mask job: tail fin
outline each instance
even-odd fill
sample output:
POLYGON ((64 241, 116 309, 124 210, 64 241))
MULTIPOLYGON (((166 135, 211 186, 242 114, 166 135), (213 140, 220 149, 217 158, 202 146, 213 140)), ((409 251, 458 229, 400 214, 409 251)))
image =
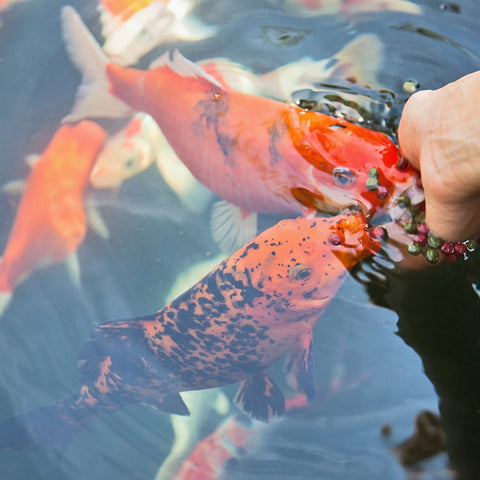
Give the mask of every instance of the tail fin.
POLYGON ((116 118, 130 116, 133 112, 126 104, 112 95, 109 90, 109 84, 105 71, 109 60, 100 47, 97 42, 73 7, 67 5, 63 7, 61 11, 62 33, 66 50, 72 62, 82 75, 82 83, 78 90, 75 103, 72 112, 64 118, 62 122, 75 122, 87 117, 109 117, 116 118))
POLYGON ((74 403, 79 397, 75 396, 60 401, 52 405, 35 408, 0 422, 0 449, 17 449, 35 446, 54 448, 62 451, 80 431, 84 424, 96 416, 94 409, 83 404, 80 408, 74 403))

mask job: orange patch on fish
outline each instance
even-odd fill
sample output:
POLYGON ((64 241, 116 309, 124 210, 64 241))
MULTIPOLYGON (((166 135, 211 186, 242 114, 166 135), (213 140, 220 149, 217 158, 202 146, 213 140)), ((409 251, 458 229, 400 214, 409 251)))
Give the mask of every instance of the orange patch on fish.
POLYGON ((136 12, 144 8, 155 0, 102 0, 101 4, 103 8, 113 15, 118 16, 123 20, 126 20, 132 16, 136 12))
POLYGON ((85 211, 83 203, 91 168, 105 139, 106 135, 101 127, 91 121, 83 121, 76 126, 64 125, 56 133, 39 160, 35 163, 29 176, 15 218, 0 265, 0 292, 11 292, 19 282, 40 267, 62 261, 75 251, 84 238, 87 229, 85 211))

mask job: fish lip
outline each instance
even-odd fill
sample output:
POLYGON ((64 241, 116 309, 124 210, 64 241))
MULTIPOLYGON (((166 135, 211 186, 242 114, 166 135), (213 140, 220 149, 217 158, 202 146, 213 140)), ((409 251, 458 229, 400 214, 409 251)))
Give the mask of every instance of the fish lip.
POLYGON ((362 202, 357 200, 349 205, 344 207, 339 214, 346 215, 353 215, 359 213, 363 215, 368 223, 374 215, 370 209, 362 202))

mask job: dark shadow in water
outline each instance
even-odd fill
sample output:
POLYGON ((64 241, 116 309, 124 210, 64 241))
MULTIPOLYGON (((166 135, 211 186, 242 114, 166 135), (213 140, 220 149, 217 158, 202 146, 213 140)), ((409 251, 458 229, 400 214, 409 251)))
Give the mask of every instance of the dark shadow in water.
POLYGON ((480 478, 480 381, 480 299, 473 287, 469 277, 467 265, 447 265, 428 269, 422 272, 403 272, 383 270, 387 282, 369 282, 367 289, 375 303, 393 310, 398 314, 398 334, 421 358, 426 373, 433 384, 439 397, 441 424, 446 433, 448 454, 453 468, 458 471, 460 480, 472 480, 480 478))

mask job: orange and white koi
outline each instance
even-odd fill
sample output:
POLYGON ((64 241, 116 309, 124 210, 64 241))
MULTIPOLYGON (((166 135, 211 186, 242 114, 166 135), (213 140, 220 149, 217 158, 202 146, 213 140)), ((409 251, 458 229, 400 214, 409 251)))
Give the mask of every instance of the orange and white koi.
MULTIPOLYGON (((251 419, 242 414, 233 414, 226 418, 215 431, 200 441, 181 465, 171 480, 221 480, 225 478, 225 471, 230 461, 237 460, 253 450, 267 425, 251 419)), ((286 400, 285 411, 288 412, 305 408, 308 402, 305 396, 300 394, 286 400)))
POLYGON ((195 180, 184 164, 180 161, 155 122, 150 115, 143 113, 137 113, 125 127, 107 139, 99 154, 91 173, 90 182, 93 187, 104 189, 119 189, 124 181, 138 174, 148 168, 152 163, 156 164, 165 181, 176 194, 185 206, 195 212, 203 212, 212 201, 213 195, 207 188, 195 180))
POLYGON ((28 178, 0 264, 0 296, 2 311, 7 305, 16 286, 35 270, 65 260, 74 253, 86 234, 86 219, 84 200, 90 171, 106 136, 104 130, 94 122, 83 121, 77 125, 65 125, 59 128, 44 152, 35 163, 28 178))
POLYGON ((281 7, 287 11, 305 16, 334 15, 343 15, 348 16, 360 13, 369 12, 374 12, 387 10, 396 12, 400 12, 417 15, 421 14, 423 10, 420 6, 413 2, 408 0, 268 0, 272 3, 281 7))
POLYGON ((86 103, 97 104, 108 97, 109 107, 103 114, 123 115, 128 106, 135 111, 144 111, 152 116, 178 156, 198 180, 225 201, 236 206, 233 211, 221 205, 213 214, 214 231, 219 233, 215 239, 221 240, 221 232, 227 232, 226 244, 237 246, 238 233, 247 230, 233 227, 252 217, 252 212, 275 214, 308 214, 319 210, 335 213, 353 205, 360 207, 369 217, 390 207, 400 193, 416 188, 417 173, 406 164, 404 170, 397 167, 400 157, 396 145, 385 135, 328 115, 305 110, 270 99, 231 90, 177 52, 164 54, 146 71, 124 68, 105 60, 95 47, 95 41, 71 6, 62 9, 64 32, 67 46, 77 65, 85 61, 91 65, 90 71, 99 68, 94 76, 98 79, 90 88, 82 84, 82 94, 87 94, 86 103), (114 98, 105 91, 106 86, 116 99, 119 110, 114 111, 114 98))
MULTIPOLYGON (((309 89, 315 90, 323 83, 330 83, 341 80, 376 90, 384 88, 380 83, 378 77, 378 72, 384 60, 384 46, 378 36, 372 33, 359 35, 331 57, 314 61, 311 57, 303 57, 266 73, 258 74, 244 66, 224 58, 215 58, 197 62, 204 70, 223 85, 240 92, 263 96, 285 102, 292 103, 292 92, 309 89)), ((337 94, 346 102, 354 102, 363 108, 368 108, 372 100, 356 93, 349 93, 343 88, 337 94)), ((357 113, 358 121, 362 121, 361 115, 357 113)))
MULTIPOLYGON (((383 61, 383 45, 375 34, 363 34, 353 40, 331 58, 322 60, 315 60, 306 57, 260 76, 243 65, 231 61, 225 58, 214 58, 197 63, 218 81, 235 90, 291 102, 291 93, 296 90, 314 88, 322 81, 332 81, 344 78, 372 88, 380 88, 376 73, 383 61)), ((107 140, 92 171, 91 182, 95 188, 119 188, 124 181, 146 169, 156 160, 156 164, 164 180, 188 209, 198 212, 204 212, 213 197, 210 191, 196 180, 187 168, 179 159, 152 118, 145 113, 137 113, 126 127, 107 140)), ((353 97, 343 90, 340 94, 347 101, 354 102, 363 108, 372 98, 365 98, 358 94, 353 97)))
POLYGON ((120 187, 123 181, 139 173, 147 168, 153 163, 160 148, 161 132, 152 118, 148 115, 140 113, 135 115, 125 127, 107 139, 98 156, 90 175, 90 182, 93 187, 115 189, 120 187))
POLYGON ((103 51, 118 64, 131 65, 137 62, 141 57, 161 44, 179 40, 186 41, 198 41, 212 36, 218 31, 216 27, 203 24, 193 16, 193 11, 198 4, 198 0, 102 0, 99 6, 102 33, 105 39, 103 51))
POLYGON ((282 392, 266 371, 269 367, 285 356, 289 382, 294 389, 310 398, 315 395, 313 368, 313 328, 342 283, 348 270, 358 262, 379 250, 381 243, 368 233, 363 215, 359 214, 327 218, 310 219, 303 217, 280 221, 220 264, 191 288, 156 313, 136 318, 106 322, 97 327, 79 355, 79 369, 81 388, 77 393, 53 405, 26 412, 0 423, 0 447, 22 447, 36 442, 61 447, 87 422, 102 414, 139 402, 150 404, 170 413, 189 414, 179 394, 183 391, 204 389, 241 382, 235 401, 244 412, 259 420, 268 421, 284 412, 285 402, 282 392))

